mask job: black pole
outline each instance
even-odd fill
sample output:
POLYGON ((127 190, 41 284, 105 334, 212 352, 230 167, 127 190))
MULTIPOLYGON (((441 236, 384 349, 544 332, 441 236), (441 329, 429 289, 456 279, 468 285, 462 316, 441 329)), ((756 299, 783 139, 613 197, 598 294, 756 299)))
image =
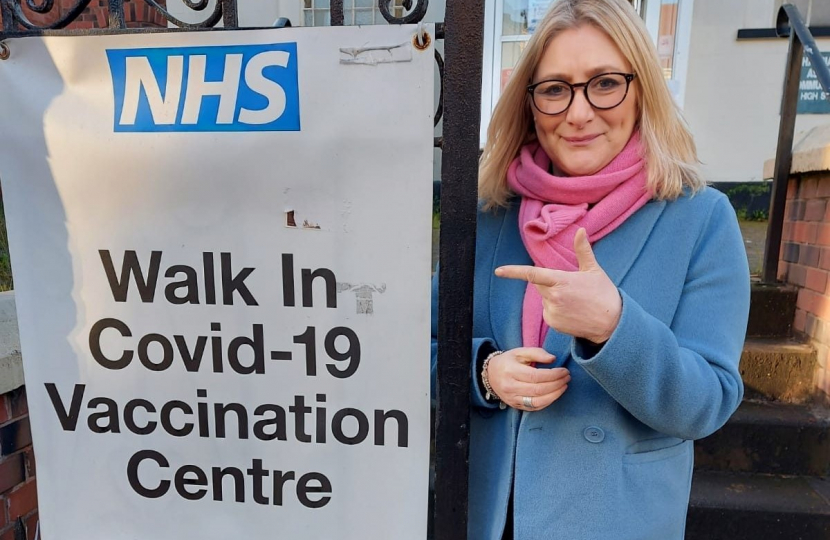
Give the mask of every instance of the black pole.
POLYGON ((235 29, 239 27, 238 18, 237 4, 236 0, 217 0, 222 2, 223 23, 225 28, 231 28, 235 29))
MULTIPOLYGON (((767 232, 762 279, 764 283, 775 283, 777 279, 778 262, 781 245, 787 189, 792 160, 792 149, 797 108, 797 96, 804 48, 797 32, 790 32, 787 64, 782 95, 778 142, 767 232)), ((786 4, 779 12, 779 24, 780 26, 782 14, 789 15, 786 4)))
POLYGON ((784 4, 779 11, 776 30, 779 35, 785 34, 788 28, 795 31, 798 38, 803 45, 804 51, 810 62, 822 87, 826 93, 830 94, 830 69, 828 69, 815 40, 811 32, 804 22, 800 14, 795 6, 790 4, 784 4))
POLYGON ((330 26, 344 26, 344 11, 343 0, 330 0, 330 15, 331 19, 330 26))
POLYGON ((123 5, 125 0, 109 0, 108 5, 108 12, 109 16, 108 21, 108 27, 115 29, 126 28, 123 5))
POLYGON ((467 538, 469 433, 473 279, 474 274, 482 62, 484 3, 479 0, 450 0, 446 5, 445 34, 444 104, 441 207, 438 343, 438 401, 435 432, 436 445, 435 510, 434 518, 435 540, 462 540, 467 538))

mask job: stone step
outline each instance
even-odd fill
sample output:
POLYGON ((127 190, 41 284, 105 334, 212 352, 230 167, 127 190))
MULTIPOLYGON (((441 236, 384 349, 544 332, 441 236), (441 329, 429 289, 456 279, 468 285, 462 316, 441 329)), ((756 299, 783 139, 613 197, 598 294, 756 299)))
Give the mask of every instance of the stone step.
POLYGON ((749 475, 696 471, 693 480, 686 529, 686 540, 827 540, 830 536, 830 480, 821 478, 763 475, 749 475))
POLYGON ((792 336, 792 327, 795 315, 797 295, 797 289, 791 286, 781 285, 769 285, 753 282, 751 288, 751 301, 747 333, 748 337, 784 338, 792 336))
POLYGON ((791 403, 808 403, 817 396, 813 379, 816 363, 816 354, 813 348, 809 345, 786 339, 774 338, 748 338, 745 343, 740 366, 740 371, 745 387, 745 399, 768 399, 791 403))
POLYGON ((695 467, 699 470, 795 475, 825 476, 830 474, 830 410, 823 407, 770 402, 745 401, 723 428, 710 436, 695 442, 695 467))

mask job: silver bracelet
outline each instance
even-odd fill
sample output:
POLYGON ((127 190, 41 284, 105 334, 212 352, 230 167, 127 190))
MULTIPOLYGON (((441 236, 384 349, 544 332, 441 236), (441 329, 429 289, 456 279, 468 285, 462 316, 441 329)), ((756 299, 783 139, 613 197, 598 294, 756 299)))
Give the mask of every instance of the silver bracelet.
POLYGON ((485 391, 485 400, 495 400, 499 402, 499 406, 503 409, 506 408, 506 404, 501 399, 493 390, 489 382, 488 369, 489 363, 494 357, 503 353, 504 351, 498 350, 489 354, 484 360, 482 370, 481 376, 485 391))

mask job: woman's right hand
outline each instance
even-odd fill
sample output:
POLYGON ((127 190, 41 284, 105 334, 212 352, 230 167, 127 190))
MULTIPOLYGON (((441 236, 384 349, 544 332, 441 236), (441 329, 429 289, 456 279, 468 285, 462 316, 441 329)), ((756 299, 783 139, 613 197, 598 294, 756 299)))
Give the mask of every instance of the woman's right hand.
POLYGON ((569 371, 564 368, 543 369, 534 367, 533 363, 552 363, 556 357, 541 348, 516 348, 501 353, 491 359, 487 367, 487 373, 490 385, 498 397, 508 405, 514 408, 527 411, 537 411, 545 408, 562 396, 570 379, 569 371), (527 407, 528 401, 533 407, 527 407))

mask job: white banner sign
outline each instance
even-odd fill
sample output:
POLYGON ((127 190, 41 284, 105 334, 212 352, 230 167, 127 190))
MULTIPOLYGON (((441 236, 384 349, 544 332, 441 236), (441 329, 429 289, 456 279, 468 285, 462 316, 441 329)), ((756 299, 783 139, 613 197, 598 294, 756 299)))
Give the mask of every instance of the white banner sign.
POLYGON ((0 175, 9 231, 25 372, 36 457, 41 529, 46 540, 417 539, 426 538, 429 432, 429 299, 432 185, 433 49, 413 47, 414 27, 379 26, 17 39, 9 42, 12 57, 0 63, 0 131, 0 175))

